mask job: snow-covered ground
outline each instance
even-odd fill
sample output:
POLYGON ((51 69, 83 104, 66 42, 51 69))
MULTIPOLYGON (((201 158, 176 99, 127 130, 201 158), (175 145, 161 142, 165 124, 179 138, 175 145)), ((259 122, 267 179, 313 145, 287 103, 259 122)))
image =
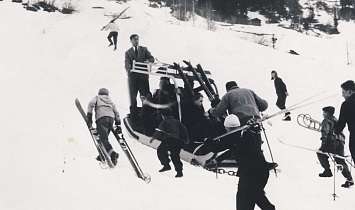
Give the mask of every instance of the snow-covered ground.
MULTIPOLYGON (((327 105, 336 107, 336 117, 342 102, 340 84, 349 79, 355 80, 355 51, 355 24, 340 22, 340 35, 323 38, 312 37, 272 25, 259 27, 247 26, 219 26, 215 32, 206 31, 204 19, 196 19, 196 24, 180 22, 170 17, 169 9, 156 9, 148 7, 148 2, 141 0, 118 4, 113 1, 88 0, 84 1, 72 1, 80 12, 70 15, 42 12, 27 12, 21 5, 6 0, 0 2, 0 60, 1 136, 0 209, 152 209, 235 209, 235 196, 238 178, 225 175, 216 176, 212 173, 184 162, 184 178, 174 179, 175 172, 159 173, 160 165, 155 151, 125 136, 144 172, 150 174, 152 180, 149 185, 138 179, 115 139, 111 137, 113 146, 120 154, 118 165, 114 170, 102 170, 94 159, 97 153, 84 123, 74 104, 74 100, 77 96, 84 107, 102 86, 108 88, 112 99, 117 105, 122 116, 128 113, 128 94, 124 64, 124 53, 130 46, 129 36, 134 33, 140 34, 140 44, 147 47, 158 60, 170 63, 189 59, 195 66, 198 62, 213 74, 221 95, 225 93, 224 83, 233 79, 242 87, 250 88, 269 102, 269 109, 264 113, 271 114, 277 111, 275 90, 270 78, 270 70, 276 70, 287 85, 290 95, 286 104, 291 105, 322 91, 327 91, 315 99, 330 96, 335 96, 292 112, 293 121, 284 123, 279 116, 271 119, 272 126, 264 123, 274 158, 282 172, 276 176, 272 172, 266 189, 267 195, 279 210, 331 210, 335 209, 354 210, 354 188, 346 189, 339 187, 345 180, 340 173, 336 173, 335 188, 338 199, 333 200, 333 178, 319 178, 318 173, 323 172, 315 153, 286 146, 277 141, 280 136, 290 143, 316 149, 320 146, 319 133, 301 128, 296 121, 298 113, 306 113, 321 121, 321 108, 327 105), (117 19, 120 29, 117 52, 108 47, 107 31, 99 31, 111 19, 105 15, 122 11, 128 4, 132 7, 125 13, 129 19, 117 19), (276 49, 259 45, 239 38, 232 29, 274 34, 278 38, 276 49), (288 54, 289 49, 298 52, 299 56, 288 54), (351 64, 347 65, 347 46, 351 64), (101 6, 105 9, 93 9, 101 6)), ((266 144, 264 148, 267 159, 271 160, 266 144)), ((346 144, 346 154, 350 153, 346 144)), ((151 83, 157 82, 152 78, 151 83)))

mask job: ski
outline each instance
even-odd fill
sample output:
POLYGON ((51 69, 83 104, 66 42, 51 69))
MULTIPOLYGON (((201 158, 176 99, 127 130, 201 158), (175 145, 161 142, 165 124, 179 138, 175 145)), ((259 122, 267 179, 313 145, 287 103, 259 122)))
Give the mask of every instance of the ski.
POLYGON ((292 144, 288 143, 284 141, 279 138, 278 137, 278 141, 284 145, 296 148, 305 150, 315 152, 321 154, 328 155, 330 157, 338 158, 342 159, 347 160, 352 157, 349 155, 343 156, 328 152, 324 152, 317 149, 313 149, 305 147, 292 144))
POLYGON ((216 90, 212 87, 212 83, 211 82, 207 76, 205 72, 200 64, 197 64, 196 66, 198 74, 199 72, 201 76, 203 81, 205 82, 206 86, 209 90, 213 96, 215 98, 219 98, 218 94, 217 93, 217 88, 216 90))
POLYGON ((183 81, 186 86, 188 90, 186 91, 188 91, 187 95, 189 95, 193 96, 194 94, 194 93, 193 89, 186 75, 181 68, 180 65, 174 62, 174 67, 178 72, 183 81))
MULTIPOLYGON (((87 126, 87 129, 88 128, 93 141, 97 150, 99 154, 100 160, 101 158, 100 164, 101 162, 100 166, 103 168, 107 168, 107 166, 110 168, 114 168, 114 164, 113 164, 109 155, 105 149, 101 141, 98 133, 97 132, 96 128, 87 126)), ((75 104, 80 113, 84 120, 86 124, 87 125, 88 119, 85 112, 82 107, 79 100, 76 97, 75 102, 75 104)))
POLYGON ((184 60, 183 62, 187 65, 187 69, 192 72, 196 79, 198 81, 200 85, 203 89, 206 94, 211 102, 213 101, 214 97, 204 82, 201 76, 191 64, 190 62, 184 60))
POLYGON ((131 150, 124 137, 120 126, 116 126, 114 127, 113 128, 113 133, 120 146, 126 155, 134 170, 138 178, 140 178, 146 182, 147 183, 151 182, 151 178, 149 174, 143 173, 131 150))
POLYGON ((321 122, 318 121, 314 119, 308 114, 299 114, 297 118, 297 122, 299 125, 303 127, 311 130, 320 132, 321 128, 321 122))
POLYGON ((120 13, 115 17, 107 24, 105 24, 107 25, 102 28, 103 29, 110 23, 115 21, 116 20, 126 12, 130 7, 129 5, 128 7, 127 7, 120 13))

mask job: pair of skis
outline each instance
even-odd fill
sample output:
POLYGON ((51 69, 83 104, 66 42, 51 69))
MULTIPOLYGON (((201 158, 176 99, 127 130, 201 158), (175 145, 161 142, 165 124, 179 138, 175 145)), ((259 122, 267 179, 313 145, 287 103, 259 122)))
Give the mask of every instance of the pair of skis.
MULTIPOLYGON (((113 133, 120 146, 126 155, 135 171, 137 176, 143 180, 147 183, 149 183, 151 179, 150 175, 143 172, 137 162, 134 156, 123 135, 120 126, 114 126, 112 130, 113 133)), ((100 139, 100 137, 95 128, 91 126, 91 127, 87 126, 96 148, 99 154, 100 159, 101 159, 100 163, 100 167, 105 169, 108 168, 113 168, 116 166, 112 163, 110 155, 108 153, 105 149, 100 139)), ((75 99, 75 104, 81 115, 86 123, 87 124, 88 123, 88 119, 85 112, 82 107, 78 99, 75 99)))

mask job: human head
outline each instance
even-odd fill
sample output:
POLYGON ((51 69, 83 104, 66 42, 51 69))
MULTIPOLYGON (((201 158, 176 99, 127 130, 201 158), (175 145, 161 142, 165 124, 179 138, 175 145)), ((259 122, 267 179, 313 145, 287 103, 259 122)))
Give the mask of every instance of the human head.
POLYGON ((203 95, 200 93, 195 93, 194 97, 193 98, 194 104, 198 106, 202 106, 203 102, 203 95))
POLYGON ((224 125, 227 131, 228 132, 240 126, 240 122, 238 117, 236 115, 232 114, 229 115, 225 118, 224 125))
POLYGON ((172 111, 170 107, 166 107, 162 109, 161 112, 162 116, 165 117, 172 116, 172 111))
POLYGON ((225 86, 226 86, 226 91, 228 92, 231 88, 236 87, 238 87, 237 83, 234 81, 230 81, 228 82, 227 82, 225 86))
POLYGON ((277 76, 277 72, 274 70, 272 70, 271 73, 271 80, 275 79, 277 76))
POLYGON ((165 89, 167 85, 168 85, 172 84, 170 83, 170 79, 166 77, 162 77, 160 78, 159 87, 161 89, 165 89))
POLYGON ((130 36, 130 40, 133 46, 135 47, 139 45, 139 36, 137 34, 133 34, 130 36))
POLYGON ((346 101, 354 92, 355 94, 355 84, 353 80, 349 80, 347 81, 342 84, 341 85, 342 91, 342 95, 346 101))
POLYGON ((101 88, 100 90, 99 88, 98 95, 107 95, 108 97, 109 93, 108 89, 104 88, 101 88))
POLYGON ((323 113, 323 117, 326 117, 326 115, 331 116, 333 116, 335 111, 335 108, 331 106, 327 106, 323 108, 322 107, 323 113))

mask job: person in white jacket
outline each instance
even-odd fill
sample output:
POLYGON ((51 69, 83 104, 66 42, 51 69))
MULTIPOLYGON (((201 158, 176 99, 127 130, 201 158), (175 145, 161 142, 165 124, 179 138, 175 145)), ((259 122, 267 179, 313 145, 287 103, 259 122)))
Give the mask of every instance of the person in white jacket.
MULTIPOLYGON (((109 143, 108 136, 110 132, 113 128, 114 121, 116 125, 120 125, 120 117, 115 105, 111 100, 109 96, 109 92, 106 88, 102 88, 98 91, 98 95, 96 96, 89 102, 88 107, 87 115, 88 121, 87 123, 89 127, 92 127, 92 120, 93 110, 95 110, 95 115, 97 130, 101 141, 104 146, 105 150, 107 151, 111 158, 112 163, 115 165, 117 164, 117 160, 119 155, 113 149, 111 144, 109 143)), ((101 162, 100 156, 96 159, 101 162)))
POLYGON ((117 48, 117 40, 119 28, 117 24, 116 24, 113 19, 112 21, 101 29, 102 30, 109 30, 110 28, 110 32, 107 38, 110 44, 108 45, 110 46, 114 45, 114 50, 118 49, 117 48), (113 38, 113 41, 110 39, 113 38))

